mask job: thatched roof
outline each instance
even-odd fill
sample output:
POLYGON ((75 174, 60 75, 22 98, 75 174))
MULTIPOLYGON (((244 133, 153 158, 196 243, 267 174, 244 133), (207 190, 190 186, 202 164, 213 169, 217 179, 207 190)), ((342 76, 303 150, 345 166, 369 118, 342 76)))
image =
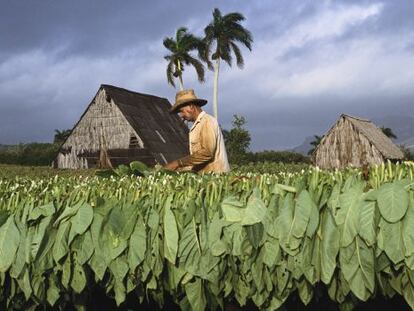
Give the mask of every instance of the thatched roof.
POLYGON ((352 125, 370 141, 386 159, 402 159, 404 156, 402 152, 382 131, 382 130, 369 120, 353 116, 342 114, 341 117, 345 118, 352 123, 352 125))
POLYGON ((188 153, 188 129, 177 115, 168 113, 171 105, 167 99, 151 95, 134 92, 121 88, 109 85, 100 85, 119 108, 125 117, 143 141, 145 145, 154 155, 160 163, 164 163, 163 159, 158 159, 158 154, 162 153, 169 161, 179 158, 188 153))
POLYGON ((171 105, 167 99, 147 94, 138 93, 125 89, 110 85, 103 84, 73 128, 71 133, 60 146, 54 164, 58 168, 59 156, 64 155, 61 159, 68 168, 76 168, 84 163, 78 164, 80 158, 88 163, 87 167, 94 167, 95 163, 99 158, 100 151, 96 148, 100 141, 100 137, 97 141, 97 130, 94 125, 88 122, 86 136, 84 131, 80 134, 74 134, 74 130, 78 127, 94 106, 102 100, 115 105, 124 118, 126 123, 119 123, 119 117, 108 120, 117 114, 103 117, 105 124, 100 130, 106 129, 107 141, 111 141, 106 147, 107 153, 113 165, 125 164, 137 159, 149 165, 157 163, 166 163, 184 156, 188 154, 188 128, 178 116, 169 112, 171 105), (136 146, 131 148, 133 137, 129 133, 119 133, 119 131, 126 130, 125 124, 134 130, 139 137, 134 137, 136 146), (116 143, 112 140, 115 135, 121 140, 116 143), (79 140, 82 140, 82 147, 78 146, 79 140), (113 129, 115 134, 110 134, 113 129), (71 150, 75 150, 73 156, 71 150), (70 144, 66 143, 72 139, 70 144))

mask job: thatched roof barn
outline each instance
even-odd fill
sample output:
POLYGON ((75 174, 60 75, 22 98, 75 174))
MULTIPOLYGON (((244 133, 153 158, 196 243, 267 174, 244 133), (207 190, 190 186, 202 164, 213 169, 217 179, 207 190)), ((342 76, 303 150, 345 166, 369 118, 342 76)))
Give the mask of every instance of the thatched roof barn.
POLYGON ((348 166, 359 167, 374 164, 379 164, 388 159, 393 160, 401 160, 404 156, 402 152, 382 131, 369 120, 342 114, 332 128, 326 133, 313 153, 312 157, 315 165, 324 168, 343 168, 348 166))
POLYGON ((102 166, 125 164, 135 160, 141 161, 149 165, 163 164, 188 154, 188 129, 181 119, 175 114, 170 114, 168 109, 172 106, 167 99, 145 94, 138 93, 110 85, 101 85, 97 93, 81 117, 72 130, 70 135, 62 145, 54 162, 54 166, 58 168, 90 168, 102 166))

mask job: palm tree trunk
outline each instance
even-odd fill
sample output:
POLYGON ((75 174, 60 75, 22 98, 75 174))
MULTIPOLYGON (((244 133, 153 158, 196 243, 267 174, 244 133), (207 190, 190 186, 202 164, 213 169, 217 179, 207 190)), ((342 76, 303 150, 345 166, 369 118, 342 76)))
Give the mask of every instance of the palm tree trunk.
POLYGON ((214 65, 214 86, 213 93, 214 91, 213 98, 213 102, 214 116, 218 121, 218 82, 220 63, 220 58, 217 58, 216 62, 214 65))
POLYGON ((179 83, 180 91, 184 90, 183 82, 182 77, 182 75, 179 75, 179 83))

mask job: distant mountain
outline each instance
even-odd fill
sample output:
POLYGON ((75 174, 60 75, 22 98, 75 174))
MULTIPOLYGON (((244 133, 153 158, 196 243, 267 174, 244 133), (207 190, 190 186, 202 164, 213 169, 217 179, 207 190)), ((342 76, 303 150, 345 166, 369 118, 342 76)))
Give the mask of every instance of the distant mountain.
POLYGON ((0 144, 0 150, 5 149, 9 146, 0 144))
POLYGON ((293 148, 292 151, 303 154, 304 155, 308 155, 308 152, 311 148, 312 150, 312 145, 310 144, 313 140, 314 142, 314 136, 310 136, 306 137, 304 142, 302 144, 298 146, 293 148))

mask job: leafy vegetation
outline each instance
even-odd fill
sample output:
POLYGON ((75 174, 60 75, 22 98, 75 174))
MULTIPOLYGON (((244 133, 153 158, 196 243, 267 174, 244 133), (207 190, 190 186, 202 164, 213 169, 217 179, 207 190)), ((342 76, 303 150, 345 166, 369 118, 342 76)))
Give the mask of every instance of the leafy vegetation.
POLYGON ((22 144, 11 146, 0 150, 0 163, 7 164, 30 165, 39 166, 43 166, 50 165, 56 156, 60 144, 40 143, 30 143, 28 144, 22 144))
POLYGON ((55 169, 49 166, 24 166, 16 165, 0 164, 0 179, 10 179, 21 178, 23 177, 29 179, 47 179, 51 178, 55 176, 64 177, 91 176, 95 176, 95 170, 91 169, 81 169, 77 170, 69 169, 55 169))
POLYGON ((301 164, 299 163, 307 164, 311 163, 309 157, 302 155, 302 154, 290 151, 270 151, 266 150, 261 152, 249 153, 247 158, 248 158, 249 163, 258 163, 269 162, 290 164, 301 164))
POLYGON ((296 173, 282 172, 275 174, 235 173, 223 175, 209 174, 178 174, 173 176, 158 172, 142 177, 56 177, 34 181, 29 178, 0 179, 0 274, 2 307, 9 309, 16 307, 27 309, 38 305, 58 307, 70 302, 80 308, 85 305, 92 288, 100 287, 121 306, 129 293, 141 301, 150 298, 162 306, 167 294, 184 310, 214 309, 232 299, 243 305, 249 302, 264 310, 276 310, 296 291, 304 304, 308 304, 321 286, 327 289, 329 298, 341 306, 349 308, 376 295, 388 297, 400 295, 414 308, 412 277, 414 249, 412 228, 414 219, 414 163, 394 165, 390 163, 370 169, 367 181, 357 169, 327 172, 312 167, 296 173))
POLYGON ((248 151, 250 144, 251 139, 250 134, 248 130, 243 127, 246 123, 246 119, 242 116, 234 115, 232 123, 233 127, 229 130, 223 130, 223 135, 225 142, 226 149, 228 157, 230 163, 239 165, 248 162, 248 151))

